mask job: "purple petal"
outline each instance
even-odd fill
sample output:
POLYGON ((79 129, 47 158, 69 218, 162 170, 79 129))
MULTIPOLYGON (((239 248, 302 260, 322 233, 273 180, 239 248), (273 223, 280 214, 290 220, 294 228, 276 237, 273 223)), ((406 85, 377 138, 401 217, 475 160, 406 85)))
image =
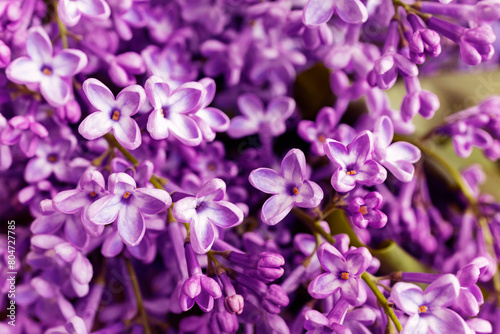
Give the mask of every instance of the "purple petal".
POLYGON ((170 121, 173 123, 170 129, 175 136, 183 143, 190 146, 196 146, 200 144, 202 140, 202 135, 200 130, 197 124, 192 118, 182 114, 174 114, 174 113, 169 116, 170 121))
POLYGON ((173 214, 175 218, 181 222, 190 223, 193 216, 197 214, 195 208, 197 204, 197 201, 195 197, 185 197, 180 200, 176 201, 173 210, 173 214))
POLYGON ((324 149, 325 153, 329 159, 333 162, 336 168, 341 167, 345 169, 346 165, 344 161, 348 154, 347 148, 341 143, 335 140, 327 139, 324 144, 324 149))
POLYGON ((148 119, 147 130, 150 134, 153 139, 159 140, 167 138, 169 134, 169 123, 162 114, 161 109, 154 109, 151 113, 148 119))
POLYGON ((41 65, 46 65, 51 62, 53 53, 52 44, 45 30, 41 27, 36 27, 30 29, 28 37, 26 43, 26 50, 30 58, 37 63, 41 65))
POLYGON ((110 15, 110 9, 108 4, 103 0, 84 0, 78 2, 78 8, 84 15, 99 19, 107 19, 110 15))
POLYGON ((85 118, 79 126, 78 130, 81 135, 85 138, 89 140, 93 140, 103 136, 110 131, 113 127, 113 121, 110 117, 109 113, 104 111, 104 112, 99 111, 91 114, 85 118))
POLYGON ((259 132, 259 128, 260 122, 256 119, 252 118, 250 121, 247 117, 241 116, 237 116, 233 118, 232 117, 229 128, 227 132, 231 138, 240 138, 254 134, 259 132))
POLYGON ((267 107, 266 111, 267 115, 272 117, 273 119, 282 120, 286 119, 292 114, 295 109, 295 100, 289 97, 277 97, 270 101, 267 107))
POLYGON ((140 188, 135 190, 133 197, 133 205, 137 206, 141 212, 152 215, 160 212, 165 211, 169 208, 172 203, 171 197, 165 190, 159 189, 140 188))
POLYGON ((362 23, 366 21, 368 17, 368 13, 367 9, 363 3, 359 0, 337 0, 336 3, 337 12, 342 20, 348 23, 357 24, 362 23))
POLYGON ((459 308, 468 316, 475 316, 478 314, 479 310, 479 305, 477 300, 473 294, 465 288, 461 288, 460 291, 459 295, 456 301, 455 305, 459 308))
POLYGON ((34 220, 30 227, 31 232, 35 234, 50 234, 54 233, 61 228, 61 226, 65 223, 67 216, 63 214, 56 214, 58 213, 50 215, 44 216, 40 216, 34 220))
POLYGON ((244 94, 238 97, 237 102, 240 113, 244 115, 249 118, 260 118, 264 111, 264 106, 260 98, 255 95, 251 94, 244 94))
POLYGON ((341 271, 348 271, 345 260, 343 256, 334 246, 330 244, 325 242, 325 243, 321 244, 317 252, 318 258, 323 268, 327 271, 334 273, 341 271))
POLYGON ((56 55, 53 60, 54 68, 53 66, 53 71, 57 76, 64 77, 71 77, 78 73, 87 66, 87 62, 88 62, 86 54, 79 50, 69 49, 71 50, 63 50, 56 55))
POLYGON ((469 287, 475 285, 475 284, 479 278, 480 274, 480 271, 477 265, 473 264, 469 264, 462 268, 457 272, 457 277, 459 281, 461 287, 469 287))
POLYGON ((53 204, 57 210, 67 214, 72 214, 78 211, 84 206, 90 202, 87 192, 83 191, 79 189, 75 189, 71 190, 63 191, 56 195, 53 199, 53 204))
POLYGON ((34 62, 27 57, 19 57, 9 64, 6 70, 6 74, 8 79, 16 83, 22 84, 31 83, 37 83, 41 81, 42 75, 40 65, 34 62))
POLYGON ((281 171, 283 176, 286 181, 295 183, 299 184, 302 183, 305 177, 306 169, 306 163, 304 154, 301 150, 297 149, 291 149, 286 155, 283 159, 281 165, 281 171))
POLYGON ((332 187, 338 192, 348 192, 350 191, 355 187, 356 183, 356 177, 353 175, 347 175, 345 170, 343 169, 337 169, 332 176, 331 181, 332 187))
POLYGON ((363 288, 360 285, 360 283, 359 278, 355 277, 350 277, 349 279, 343 282, 342 281, 341 287, 342 295, 346 300, 347 301, 352 304, 356 304, 357 299, 360 294, 360 290, 363 288))
POLYGON ((321 299, 325 298, 331 295, 339 289, 341 284, 340 280, 336 276, 335 274, 329 273, 325 273, 318 276, 309 284, 308 289, 309 294, 314 298, 321 299))
POLYGON ((221 227, 226 228, 232 227, 240 224, 243 220, 243 212, 235 205, 229 202, 223 201, 218 202, 210 202, 206 203, 206 207, 202 213, 206 215, 207 219, 216 225, 221 227))
POLYGON ((133 150, 140 146, 142 140, 141 135, 140 129, 138 125, 135 120, 129 117, 120 117, 119 121, 113 123, 113 132, 118 142, 123 146, 128 149, 133 150))
POLYGON ((354 250, 349 251, 346 255, 347 268, 349 272, 358 275, 365 271, 370 265, 372 261, 372 256, 370 252, 365 247, 361 247, 354 250))
POLYGON ((313 208, 319 205, 324 195, 322 188, 317 184, 311 181, 307 180, 298 188, 299 193, 300 194, 296 196, 295 201, 297 206, 305 208, 313 208))
POLYGON ((27 183, 31 183, 40 181, 45 179, 49 177, 53 170, 52 164, 48 163, 45 158, 32 158, 28 163, 24 172, 24 177, 27 183))
POLYGON ((430 330, 434 333, 449 333, 466 334, 470 333, 470 329, 462 318, 455 312, 445 308, 439 308, 432 311, 431 316, 425 318, 430 330))
POLYGON ((285 180, 282 175, 271 169, 267 168, 259 168, 252 171, 249 176, 249 181, 252 185, 254 187, 263 192, 270 194, 277 194, 285 192, 286 190, 285 188, 286 184, 285 180))
POLYGON ((117 95, 116 100, 116 108, 120 110, 121 117, 126 116, 131 116, 137 113, 140 108, 142 107, 146 100, 146 95, 144 90, 141 86, 137 85, 132 85, 125 88, 117 95))
POLYGON ((112 110, 115 104, 115 99, 113 94, 110 89, 97 79, 90 78, 86 80, 83 84, 83 89, 89 101, 96 109, 100 111, 104 111, 108 112, 112 110))
POLYGON ((204 184, 197 194, 196 198, 201 199, 202 197, 204 201, 219 201, 223 199, 226 190, 226 186, 225 182, 221 179, 217 178, 214 178, 204 184))
POLYGON ((226 131, 229 127, 230 121, 228 117, 225 113, 218 109, 209 107, 210 108, 205 108, 200 110, 196 112, 196 116, 204 120, 210 127, 216 131, 226 131))
POLYGON ((319 25, 325 23, 333 16, 335 0, 309 0, 309 1, 304 8, 303 16, 302 20, 305 25, 312 26, 319 25))
POLYGON ((391 144, 387 150, 387 154, 385 160, 390 161, 395 161, 402 160, 407 161, 411 163, 415 163, 420 159, 421 155, 420 149, 413 145, 407 142, 401 141, 391 144))
POLYGON ((64 230, 66 238, 76 247, 80 249, 84 248, 88 244, 89 238, 83 226, 79 214, 74 216, 69 216, 66 222, 64 230))
POLYGON ((447 274, 442 276, 429 285, 425 292, 424 299, 426 303, 433 307, 446 307, 452 305, 458 296, 460 287, 459 281, 453 274, 447 274))
POLYGON ((122 251, 123 247, 123 243, 118 231, 113 231, 112 233, 107 236, 103 243, 101 250, 102 254, 106 257, 114 257, 120 253, 122 251))
POLYGON ((195 216, 190 224, 191 228, 191 240, 194 251, 198 254, 204 254, 210 250, 215 239, 215 231, 214 227, 212 223, 206 219, 200 219, 199 217, 195 216))
POLYGON ((405 334, 426 334, 430 333, 429 328, 428 322, 422 317, 420 317, 418 313, 416 313, 411 316, 408 320, 403 329, 402 333, 405 334))
POLYGON ((90 220, 96 224, 104 225, 113 222, 117 217, 122 205, 120 201, 122 199, 118 196, 112 195, 107 195, 97 200, 89 207, 88 212, 88 216, 90 220))
POLYGON ((76 258, 72 265, 72 275, 75 279, 75 280, 81 284, 87 284, 91 281, 93 274, 93 270, 92 265, 88 259, 88 258, 79 253, 76 258))
POLYGON ((380 184, 384 182, 387 176, 387 171, 381 166, 377 162, 370 160, 364 163, 358 171, 355 176, 358 183, 365 185, 375 185, 380 184))
POLYGON ((265 202, 262 208, 261 214, 261 218, 265 223, 270 225, 274 225, 281 221, 291 210, 293 207, 293 198, 287 194, 278 194, 271 197, 265 202))
POLYGON ((64 105, 68 102, 71 94, 71 86, 63 79, 56 75, 50 76, 43 76, 40 83, 40 90, 42 95, 47 101, 51 105, 57 107, 64 105))
POLYGON ((138 208, 132 205, 128 205, 123 207, 119 212, 117 220, 117 225, 118 231, 124 243, 130 246, 134 246, 138 245, 144 236, 146 230, 146 226, 144 218, 138 208))
POLYGON ((170 97, 168 102, 168 106, 169 112, 174 113, 188 113, 194 111, 200 105, 201 99, 203 95, 203 87, 201 84, 194 82, 190 82, 182 85, 174 91, 170 97))
POLYGON ((57 7, 59 16, 63 22, 69 27, 76 25, 79 21, 81 17, 77 2, 70 0, 60 0, 57 7))
POLYGON ((410 315, 419 313, 419 308, 424 302, 423 293, 421 288, 411 283, 399 282, 394 285, 391 293, 391 297, 394 302, 398 308, 402 310, 406 313, 410 315))

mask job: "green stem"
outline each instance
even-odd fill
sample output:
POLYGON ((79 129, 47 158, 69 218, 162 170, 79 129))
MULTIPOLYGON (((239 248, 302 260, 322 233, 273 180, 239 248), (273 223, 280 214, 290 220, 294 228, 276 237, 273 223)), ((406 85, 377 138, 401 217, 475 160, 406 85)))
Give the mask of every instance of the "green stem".
POLYGON ((56 20, 58 25, 59 31, 59 36, 60 34, 63 49, 67 49, 68 47, 68 37, 67 39, 68 32, 67 28, 64 23, 60 20, 58 13, 58 4, 57 0, 54 0, 53 3, 55 12, 56 20))
POLYGON ((136 300, 137 300, 139 314, 140 314, 142 325, 143 325, 145 334, 152 334, 147 313, 144 307, 142 296, 136 274, 134 269, 129 259, 124 257, 127 268, 129 275, 130 275, 136 300))
MULTIPOLYGON (((128 150, 121 145, 111 133, 108 133, 104 135, 105 140, 107 141, 110 146, 115 147, 124 155, 127 160, 128 160, 136 167, 140 164, 139 160, 134 157, 128 150)), ((153 174, 149 180, 152 185, 156 188, 165 190, 162 184, 161 179, 160 177, 154 174, 153 174)), ((169 181, 168 180, 164 183, 164 184, 169 181)))
POLYGON ((361 277, 372 291, 376 297, 378 301, 383 308, 387 316, 394 324, 398 332, 401 332, 403 328, 398 319, 391 306, 391 305, 385 297, 380 291, 377 286, 373 281, 370 274, 366 272, 361 274, 361 277))
POLYGON ((318 233, 327 241, 332 244, 334 244, 335 240, 332 235, 328 233, 321 227, 320 222, 319 220, 315 220, 308 215, 307 213, 302 210, 295 207, 292 209, 292 213, 296 216, 310 228, 313 232, 317 232, 318 233))

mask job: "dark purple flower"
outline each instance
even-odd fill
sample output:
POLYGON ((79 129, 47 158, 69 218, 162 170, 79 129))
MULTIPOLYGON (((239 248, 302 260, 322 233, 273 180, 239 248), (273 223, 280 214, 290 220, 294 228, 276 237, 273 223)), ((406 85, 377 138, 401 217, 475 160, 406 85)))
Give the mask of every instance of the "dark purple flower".
POLYGON ((377 192, 371 192, 363 197, 355 197, 349 202, 348 209, 351 215, 351 220, 356 227, 365 229, 368 225, 375 228, 380 228, 384 227, 387 222, 387 217, 382 211, 378 210, 382 203, 383 198, 381 194, 377 192))
POLYGON ((266 224, 274 225, 281 221, 291 210, 294 205, 306 208, 313 208, 319 205, 323 197, 323 192, 320 186, 313 182, 306 179, 306 163, 304 153, 297 149, 292 149, 287 154, 282 161, 280 173, 268 168, 260 168, 255 170, 250 173, 249 178, 250 183, 256 188, 268 194, 273 194, 263 205, 261 213, 261 218, 266 224))
POLYGON ((314 298, 325 298, 340 290, 342 297, 351 304, 356 304, 356 301, 364 287, 361 283, 359 276, 368 268, 372 260, 372 256, 368 250, 363 247, 349 250, 344 256, 332 245, 325 242, 318 249, 318 257, 323 269, 327 272, 318 276, 309 284, 308 289, 309 294, 314 298))
POLYGON ((327 156, 333 163, 335 170, 331 179, 331 183, 334 189, 339 192, 348 192, 355 188, 356 183, 369 186, 379 184, 385 181, 387 174, 386 170, 375 161, 371 159, 373 150, 373 134, 368 131, 364 131, 357 136, 350 144, 346 146, 335 140, 327 139, 324 144, 324 149, 327 156))

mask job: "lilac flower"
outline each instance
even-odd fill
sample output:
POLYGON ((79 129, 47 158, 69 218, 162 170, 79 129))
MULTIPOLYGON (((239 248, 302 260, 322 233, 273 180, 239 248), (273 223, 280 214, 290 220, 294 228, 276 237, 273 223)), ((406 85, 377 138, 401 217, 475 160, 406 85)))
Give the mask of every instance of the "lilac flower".
POLYGON ((364 286, 361 284, 359 276, 371 265, 372 257, 369 251, 363 247, 350 250, 343 255, 332 245, 325 242, 319 248, 317 254, 320 262, 323 268, 326 272, 318 276, 309 284, 308 289, 309 294, 314 298, 325 298, 331 295, 337 291, 340 291, 343 298, 348 302, 354 305, 364 286))
POLYGON ((136 188, 136 183, 132 177, 124 173, 114 173, 109 176, 108 183, 108 189, 110 194, 102 197, 89 206, 88 211, 88 216, 91 221, 99 225, 105 225, 111 223, 116 220, 118 231, 122 239, 127 245, 134 246, 138 245, 144 237, 146 227, 144 214, 151 215, 167 210, 171 203, 170 195, 165 191, 160 189, 136 188))
POLYGON ((239 138, 261 132, 267 132, 274 136, 282 135, 286 130, 285 121, 293 112, 295 108, 295 101, 288 97, 278 97, 271 100, 265 109, 260 98, 252 94, 245 94, 238 97, 238 107, 242 115, 233 118, 227 133, 231 138, 239 138))
POLYGON ((365 22, 368 17, 368 12, 364 4, 359 0, 330 0, 326 1, 316 0, 309 0, 304 8, 303 17, 303 22, 308 26, 313 26, 325 23, 330 19, 335 10, 342 20, 348 23, 352 23, 356 24, 365 22))
POLYGON ((304 327, 307 331, 306 334, 352 334, 352 331, 348 328, 340 324, 335 322, 335 320, 330 319, 321 313, 315 310, 310 310, 305 313, 305 318, 304 327))
POLYGON ((324 143, 327 138, 333 138, 335 128, 339 120, 334 109, 329 107, 324 107, 319 111, 315 122, 304 120, 299 123, 298 128, 298 135, 303 139, 311 144, 312 152, 318 155, 324 155, 324 143))
POLYGON ((460 284, 457 278, 450 273, 439 278, 429 285, 424 294, 420 287, 413 284, 401 282, 395 284, 392 289, 391 297, 397 307, 410 316, 406 324, 402 333, 406 334, 411 333, 425 333, 429 332, 442 333, 469 333, 469 328, 463 319, 455 312, 447 308, 453 304, 459 295, 460 284))
POLYGON ((339 192, 348 192, 355 188, 356 183, 369 186, 379 184, 385 181, 387 174, 386 170, 371 158, 373 150, 373 134, 368 131, 364 131, 357 136, 347 147, 340 142, 330 139, 326 140, 324 146, 325 153, 334 165, 335 171, 331 179, 331 183, 334 189, 339 192))
POLYGON ((69 49, 63 50, 53 55, 53 49, 52 44, 46 32, 40 26, 30 29, 26 44, 26 49, 28 56, 20 57, 11 62, 6 70, 7 77, 13 82, 21 84, 39 84, 41 93, 50 105, 57 107, 65 104, 69 101, 72 91, 69 78, 80 72, 87 64, 87 57, 82 51, 74 49, 69 49))
POLYGON ((203 86, 199 83, 195 82, 191 82, 183 84, 171 92, 169 85, 160 78, 153 76, 148 79, 146 83, 146 93, 150 102, 154 109, 149 117, 147 127, 148 131, 154 139, 160 140, 168 137, 170 132, 185 145, 195 146, 201 143, 202 138, 202 134, 195 121, 188 114, 198 110, 204 94, 203 86))
POLYGON ((378 210, 382 203, 382 195, 377 192, 371 192, 363 197, 355 197, 350 201, 347 209, 351 215, 351 220, 356 227, 365 229, 368 225, 375 228, 380 228, 384 227, 387 222, 387 217, 382 211, 378 210))
POLYGON ((432 57, 437 57, 441 52, 441 45, 440 36, 434 31, 430 29, 426 29, 422 23, 420 18, 416 15, 410 13, 407 18, 412 27, 413 31, 413 35, 409 41, 410 55, 411 60, 418 64, 422 64, 425 60, 425 55, 428 55, 432 57))
POLYGON ((77 188, 60 192, 53 199, 53 205, 57 210, 66 214, 72 214, 80 212, 81 220, 87 232, 92 235, 97 236, 103 232, 104 228, 103 226, 94 224, 88 217, 88 209, 92 203, 107 193, 105 190, 105 183, 104 178, 100 172, 89 170, 82 175, 79 181, 77 188))
POLYGON ((281 165, 281 174, 269 168, 260 168, 255 170, 250 173, 249 178, 250 183, 256 188, 268 194, 273 194, 263 205, 261 213, 261 220, 267 224, 274 225, 281 221, 291 210, 294 205, 306 208, 313 208, 319 205, 323 197, 323 191, 320 186, 313 182, 306 179, 306 163, 304 153, 298 149, 291 149, 283 159, 281 165))
POLYGON ((59 16, 66 25, 70 27, 76 25, 80 20, 81 16, 88 17, 93 19, 102 20, 109 18, 110 14, 110 9, 108 4, 103 0, 60 0, 57 7, 59 16))
POLYGON ((376 122, 374 132, 375 136, 374 155, 374 159, 380 163, 385 167, 397 178, 403 182, 408 182, 412 180, 414 172, 414 168, 413 164, 420 160, 421 154, 420 150, 415 146, 407 142, 402 141, 391 144, 394 132, 391 119, 387 116, 382 116, 376 122))
POLYGON ((469 316, 476 316, 479 312, 479 307, 484 303, 484 299, 481 291, 476 284, 479 278, 480 274, 480 270, 478 266, 472 263, 462 268, 458 271, 457 276, 460 286, 459 293, 456 301, 455 302, 455 306, 461 310, 469 316))
POLYGON ((229 202, 223 200, 227 188, 223 180, 214 178, 207 182, 198 192, 195 197, 186 197, 176 202, 173 210, 173 214, 176 219, 190 224, 191 238, 192 247, 197 254, 204 254, 210 250, 216 237, 216 229, 214 225, 225 228, 233 227, 240 224, 243 220, 243 212, 235 205, 229 202))
POLYGON ((38 145, 36 156, 29 161, 24 171, 24 177, 27 182, 32 183, 47 179, 52 173, 61 181, 66 180, 68 170, 69 170, 67 163, 67 157, 70 152, 70 142, 66 140, 61 140, 52 143, 48 142, 43 142, 38 145))
POLYGON ((420 82, 418 78, 414 76, 410 77, 404 77, 405 85, 408 93, 405 96, 401 105, 401 117, 404 122, 409 122, 417 113, 425 118, 429 118, 433 117, 436 110, 438 110, 440 105, 439 100, 435 94, 429 91, 421 89, 420 82))
POLYGON ((133 150, 140 146, 141 142, 141 135, 139 127, 135 121, 131 116, 137 113, 145 102, 146 96, 143 88, 137 85, 133 85, 124 89, 117 95, 116 100, 111 90, 98 80, 92 78, 86 80, 83 85, 83 89, 89 101, 98 110, 85 118, 80 125, 78 130, 82 136, 89 140, 93 140, 101 137, 112 130, 114 135, 120 144, 126 148, 133 150))

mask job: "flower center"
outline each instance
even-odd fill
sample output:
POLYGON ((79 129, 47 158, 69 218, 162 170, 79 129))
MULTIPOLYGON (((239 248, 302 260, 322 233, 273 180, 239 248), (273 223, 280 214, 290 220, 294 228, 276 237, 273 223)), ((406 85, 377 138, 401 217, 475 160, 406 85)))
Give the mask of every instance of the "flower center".
POLYGON ((320 142, 323 143, 325 142, 326 138, 323 134, 319 134, 318 137, 317 137, 320 142))
POLYGON ((428 309, 427 306, 423 305, 419 307, 419 313, 426 313, 428 309))
POLYGON ((354 170, 348 170, 346 174, 349 175, 355 175, 356 173, 356 171, 354 170))
POLYGON ((131 193, 127 191, 127 192, 124 193, 123 198, 128 199, 131 195, 131 193))
POLYGON ((297 187, 293 187, 292 192, 296 195, 300 194, 299 193, 299 191, 297 187))
POLYGON ((92 191, 91 190, 90 195, 91 197, 95 197, 97 195, 96 192, 92 191))
POLYGON ((358 211, 363 215, 366 215, 368 211, 366 206, 361 206, 358 211))
POLYGON ((208 166, 207 166, 210 171, 214 171, 216 168, 215 169, 215 164, 213 163, 209 163, 208 166))
POLYGON ((42 69, 42 73, 48 76, 52 74, 52 69, 46 66, 43 66, 42 69))
POLYGON ((56 154, 50 154, 49 156, 48 154, 47 160, 52 163, 57 162, 58 158, 56 154))
POLYGON ((114 110, 116 111, 113 111, 112 118, 113 120, 118 121, 120 117, 120 112, 118 110, 114 110))
POLYGON ((349 273, 347 272, 341 272, 340 277, 342 280, 348 280, 349 278, 349 273))

